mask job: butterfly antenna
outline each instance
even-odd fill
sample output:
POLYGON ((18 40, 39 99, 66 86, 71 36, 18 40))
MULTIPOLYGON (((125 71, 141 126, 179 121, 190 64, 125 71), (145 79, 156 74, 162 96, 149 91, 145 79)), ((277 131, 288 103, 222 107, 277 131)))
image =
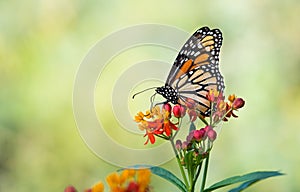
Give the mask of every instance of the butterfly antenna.
POLYGON ((139 92, 135 93, 132 97, 133 100, 135 96, 146 91, 156 88, 159 88, 157 87, 150 87, 152 88, 148 88, 139 92))

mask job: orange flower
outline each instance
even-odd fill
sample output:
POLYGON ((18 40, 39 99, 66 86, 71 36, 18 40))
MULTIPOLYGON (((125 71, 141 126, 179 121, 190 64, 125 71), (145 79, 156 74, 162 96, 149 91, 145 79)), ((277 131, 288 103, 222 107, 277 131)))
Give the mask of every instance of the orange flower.
MULTIPOLYGON (((122 173, 118 174, 119 173, 113 173, 107 176, 106 181, 110 188, 110 192, 150 192, 150 181, 151 171, 148 169, 141 169, 137 170, 131 169, 124 169, 122 173)), ((90 188, 85 190, 85 192, 104 192, 104 186, 102 182, 97 182, 94 186, 90 188)), ((76 188, 73 186, 67 186, 64 191, 65 192, 77 192, 76 188)))
POLYGON ((127 179, 130 180, 128 179, 133 179, 136 173, 137 172, 133 169, 126 169, 121 173, 120 178, 120 183, 124 183, 127 179))
POLYGON ((141 169, 137 171, 137 182, 139 185, 139 191, 142 192, 146 191, 147 188, 149 188, 150 181, 151 171, 148 169, 141 169))
MULTIPOLYGON (((119 176, 117 173, 113 173, 106 178, 107 182, 110 187, 110 191, 113 192, 148 192, 150 188, 149 186, 150 182, 150 178, 151 174, 150 170, 146 169, 135 170, 131 169, 125 169, 119 176)), ((98 191, 101 192, 103 191, 98 191)))
POLYGON ((135 117, 135 121, 139 123, 140 122, 145 121, 144 118, 144 114, 141 112, 139 112, 135 117))
POLYGON ((143 136, 148 136, 147 140, 146 141, 144 144, 144 145, 148 144, 149 140, 151 144, 154 144, 155 143, 155 139, 154 134, 155 136, 154 132, 148 131, 145 132, 147 133, 143 136))
POLYGON ((106 180, 108 184, 111 189, 111 191, 115 192, 120 191, 120 192, 122 191, 121 188, 120 176, 116 173, 114 173, 110 174, 109 176, 107 176, 106 180))
POLYGON ((91 192, 103 192, 104 190, 104 186, 102 182, 99 182, 93 186, 91 190, 91 192))
MULTIPOLYGON (((231 103, 227 103, 227 109, 226 107, 227 113, 226 111, 226 116, 228 118, 232 116, 236 118, 239 117, 233 113, 233 111, 237 111, 238 109, 243 107, 245 105, 245 101, 241 98, 237 98, 234 94, 228 97, 228 99, 230 102, 231 103)), ((227 120, 226 118, 224 119, 227 120)))
POLYGON ((155 135, 159 135, 163 138, 168 139, 172 134, 173 129, 174 131, 178 130, 178 127, 176 126, 177 122, 176 124, 172 123, 170 119, 172 118, 171 113, 171 106, 166 104, 161 108, 159 106, 155 106, 155 107, 151 109, 151 115, 148 115, 155 119, 153 121, 149 121, 144 119, 145 115, 141 112, 138 113, 135 117, 135 121, 139 123, 138 126, 140 130, 145 130, 146 132, 144 136, 148 137, 145 143, 146 145, 150 141, 151 145, 155 143, 155 135))
POLYGON ((230 95, 228 97, 228 99, 232 104, 236 98, 235 94, 230 95))

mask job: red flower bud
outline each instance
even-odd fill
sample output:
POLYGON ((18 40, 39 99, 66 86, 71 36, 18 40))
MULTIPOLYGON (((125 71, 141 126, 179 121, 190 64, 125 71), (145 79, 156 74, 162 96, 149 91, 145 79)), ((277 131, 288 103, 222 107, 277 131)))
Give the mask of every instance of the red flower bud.
POLYGON ((175 146, 178 151, 180 151, 182 148, 182 144, 181 140, 177 140, 176 143, 176 145, 175 146))
POLYGON ((64 192, 77 192, 76 188, 73 186, 69 186, 65 188, 64 192))
POLYGON ((217 135, 217 134, 213 129, 209 129, 211 130, 208 130, 207 134, 208 138, 210 141, 214 141, 216 139, 217 135))
POLYGON ((196 141, 199 141, 204 137, 205 133, 204 129, 199 129, 201 130, 194 130, 193 134, 193 138, 194 137, 196 141))
POLYGON ((186 112, 186 110, 183 106, 179 105, 175 105, 173 108, 173 113, 176 118, 180 118, 184 116, 186 112))
POLYGON ((190 143, 194 137, 194 131, 196 130, 191 131, 187 136, 186 139, 187 144, 188 143, 190 143))
POLYGON ((163 106, 163 110, 164 109, 169 112, 171 112, 172 108, 170 104, 169 103, 165 103, 163 106))
POLYGON ((232 104, 232 108, 236 110, 237 109, 242 108, 244 106, 245 102, 242 98, 238 98, 234 100, 232 104))
POLYGON ((208 125, 204 128, 203 129, 207 134, 208 131, 212 129, 212 127, 208 125))
POLYGON ((182 144, 182 149, 185 150, 186 150, 188 146, 188 142, 184 141, 182 144))
POLYGON ((139 190, 139 186, 136 182, 132 181, 133 182, 130 182, 128 186, 126 191, 134 192, 138 192, 139 190))

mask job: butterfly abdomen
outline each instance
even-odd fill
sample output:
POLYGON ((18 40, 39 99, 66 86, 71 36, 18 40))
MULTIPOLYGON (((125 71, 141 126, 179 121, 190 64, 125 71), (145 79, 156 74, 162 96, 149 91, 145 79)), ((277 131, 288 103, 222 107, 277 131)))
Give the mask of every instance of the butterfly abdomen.
POLYGON ((166 100, 167 98, 167 101, 172 103, 174 104, 178 104, 178 99, 179 97, 177 91, 168 85, 164 85, 166 86, 159 87, 155 90, 158 94, 162 95, 166 100))

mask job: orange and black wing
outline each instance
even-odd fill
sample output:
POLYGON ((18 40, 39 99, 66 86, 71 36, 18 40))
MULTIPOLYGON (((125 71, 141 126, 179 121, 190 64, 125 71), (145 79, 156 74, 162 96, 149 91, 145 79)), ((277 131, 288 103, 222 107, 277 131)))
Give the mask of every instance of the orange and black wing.
POLYGON ((190 99, 194 100, 197 104, 201 115, 209 116, 210 110, 210 103, 207 99, 206 96, 209 90, 214 89, 223 92, 224 88, 225 88, 223 78, 219 70, 219 54, 223 39, 221 31, 218 29, 213 29, 211 30, 207 27, 203 27, 198 30, 189 38, 180 51, 172 67, 166 82, 166 85, 174 89, 178 96, 178 103, 185 104, 190 99))

